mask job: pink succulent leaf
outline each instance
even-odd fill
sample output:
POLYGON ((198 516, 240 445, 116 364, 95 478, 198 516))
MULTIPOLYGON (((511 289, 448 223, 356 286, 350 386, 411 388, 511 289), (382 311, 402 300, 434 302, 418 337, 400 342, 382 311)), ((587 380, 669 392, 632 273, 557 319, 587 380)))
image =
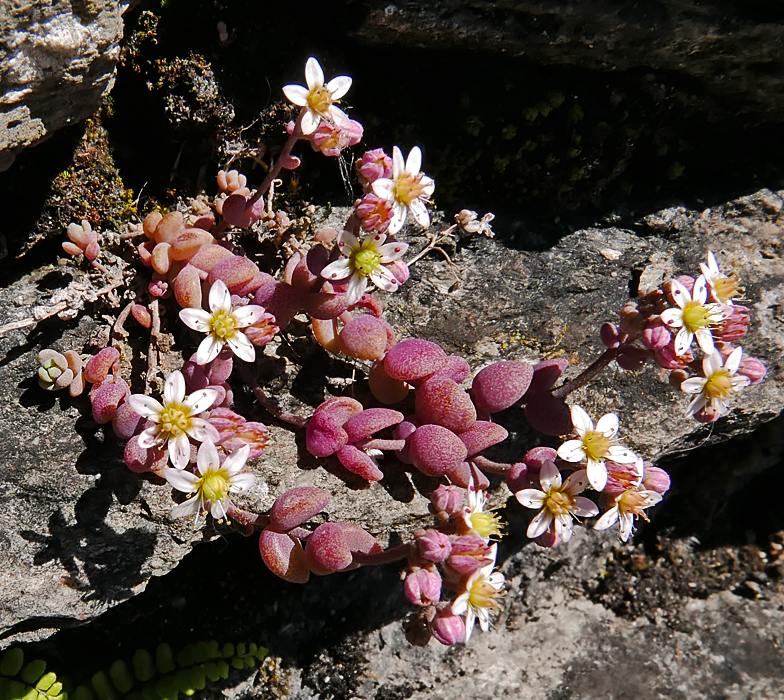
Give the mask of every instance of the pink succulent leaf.
POLYGON ((308 423, 306 429, 306 447, 313 456, 323 458, 333 454, 348 442, 348 436, 345 430, 328 413, 316 411, 308 423))
POLYGON ((104 382, 92 398, 92 415, 96 422, 100 424, 104 424, 113 420, 117 412, 119 406, 128 395, 128 388, 126 383, 110 383, 104 382))
POLYGON ((555 383, 569 364, 565 358, 552 358, 538 363, 533 368, 533 374, 530 385, 526 393, 523 397, 524 402, 528 400, 530 396, 538 392, 546 391, 553 387, 555 383))
POLYGON ((274 574, 287 581, 295 583, 307 583, 310 573, 306 558, 305 552, 299 541, 292 539, 289 535, 266 529, 261 534, 259 543, 260 553, 265 564, 274 574))
POLYGON ((341 447, 337 450, 336 455, 343 466, 349 471, 369 481, 379 481, 384 478, 383 472, 379 469, 375 459, 362 450, 351 444, 348 444, 341 447))
POLYGON ((384 359, 384 366, 387 373, 391 378, 406 381, 421 379, 434 373, 447 364, 447 355, 438 345, 429 341, 418 339, 407 339, 394 346, 387 354, 384 359))
POLYGON ((533 428, 546 435, 556 436, 565 434, 570 432, 572 427, 570 412, 568 407, 563 400, 555 397, 546 390, 529 396, 525 408, 525 416, 528 422, 533 428))
POLYGON ((487 421, 475 421, 467 430, 460 432, 458 436, 466 446, 469 459, 491 446, 500 443, 508 437, 508 431, 501 425, 487 421))
POLYGON ((424 423, 431 423, 443 426, 456 433, 461 433, 470 427, 476 420, 477 416, 475 407, 468 394, 450 378, 442 376, 437 376, 429 379, 418 389, 415 403, 417 415, 421 418, 424 423))
POLYGON ((120 353, 116 348, 108 347, 100 351, 87 362, 84 371, 84 375, 86 380, 92 383, 100 382, 105 380, 110 370, 119 359, 120 353))
POLYGON ((306 558, 311 571, 318 575, 324 575, 345 569, 353 563, 353 557, 345 538, 343 530, 340 526, 334 523, 327 523, 319 526, 308 539, 305 549, 306 558))
POLYGON ((451 431, 441 426, 428 424, 420 427, 409 437, 409 455, 415 467, 428 476, 441 476, 450 470, 460 465, 465 459, 467 455, 467 449, 461 440, 451 431))
POLYGON ((396 410, 381 408, 372 408, 363 410, 363 411, 351 417, 344 423, 343 428, 347 433, 349 441, 353 443, 369 437, 375 433, 386 428, 396 425, 403 421, 404 415, 396 410))
POLYGON ((328 491, 315 487, 296 487, 287 491, 276 500, 270 511, 270 525, 279 531, 288 531, 304 523, 324 509, 331 497, 328 491))
POLYGON ((472 384, 472 392, 478 409, 490 413, 495 413, 510 407, 522 398, 530 386, 534 371, 533 367, 526 362, 510 361, 503 361, 491 365, 481 370, 476 376, 472 384))

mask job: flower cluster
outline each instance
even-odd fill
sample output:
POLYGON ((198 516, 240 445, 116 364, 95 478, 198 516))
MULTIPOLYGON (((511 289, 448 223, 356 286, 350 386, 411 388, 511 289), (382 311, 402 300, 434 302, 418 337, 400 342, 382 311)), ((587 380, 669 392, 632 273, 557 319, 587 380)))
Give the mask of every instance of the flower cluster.
MULTIPOLYGON (((505 583, 497 555, 503 528, 496 510, 487 509, 490 475, 501 475, 518 504, 533 512, 526 534, 543 548, 570 542, 580 520, 592 518, 595 531, 617 526, 622 542, 631 539, 636 524, 671 486, 668 474, 620 444, 620 419, 610 412, 594 422, 585 409, 564 400, 615 360, 622 369, 636 369, 650 361, 671 372, 671 381, 692 397, 686 413, 708 423, 726 414, 739 391, 764 379, 766 368, 737 345, 750 328, 749 308, 739 304, 741 290, 736 274, 724 274, 710 251, 698 277, 676 278, 625 305, 618 324, 605 324, 599 332, 606 351, 579 376, 562 383, 567 359, 499 361, 474 371, 466 360, 421 337, 400 340, 385 318, 376 291, 393 292, 408 280, 407 243, 397 239, 409 217, 426 230, 435 182, 422 172, 422 151, 415 145, 405 159, 400 148, 367 150, 355 163, 362 194, 341 230, 319 229, 310 243, 299 236, 286 242, 280 235, 292 220, 271 208, 279 175, 301 164, 291 149, 301 140, 325 156, 337 156, 361 140, 364 129, 338 106, 353 82, 345 75, 326 81, 318 60, 309 58, 303 85, 287 85, 282 92, 300 113, 287 127, 288 139, 257 190, 235 169, 217 173, 220 195, 202 198, 179 210, 150 212, 132 235, 145 236, 136 247, 141 279, 113 329, 115 340, 131 315, 150 337, 144 393, 134 393, 123 375, 130 363, 122 340, 84 359, 77 351, 43 350, 39 355, 38 382, 46 390, 66 389, 76 397, 88 386, 94 422, 109 425, 125 444, 124 460, 131 471, 157 473, 177 492, 172 517, 193 516, 197 527, 206 515, 259 535, 259 553, 270 571, 290 582, 390 561, 405 560, 402 591, 416 609, 405 622, 406 635, 413 644, 468 642, 476 625, 486 632, 501 604, 505 583), (256 513, 234 501, 258 480, 246 462, 261 457, 271 441, 263 423, 244 417, 234 402, 235 357, 253 396, 279 419, 305 429, 304 446, 316 460, 331 462, 347 480, 383 481, 390 468, 410 470, 429 497, 434 526, 417 531, 413 540, 387 550, 364 528, 350 522, 307 523, 325 510, 331 495, 320 488, 300 486, 281 494, 268 512, 256 513), (306 417, 289 414, 269 399, 253 377, 271 348, 256 352, 305 313, 316 341, 330 353, 347 355, 366 369, 370 398, 332 396, 306 417), (493 460, 491 449, 507 438, 503 412, 520 410, 534 431, 563 440, 558 448, 537 445, 512 464, 493 460), (165 374, 160 392, 158 353, 163 351, 161 328, 196 350, 180 369, 165 374), (276 255, 248 257, 240 246, 260 240, 274 243, 276 255), (276 277, 261 270, 274 268, 279 253, 287 259, 276 277)), ((65 251, 94 261, 99 252, 96 233, 84 222, 69 226, 65 251)), ((492 237, 492 216, 463 210, 452 227, 492 237)))

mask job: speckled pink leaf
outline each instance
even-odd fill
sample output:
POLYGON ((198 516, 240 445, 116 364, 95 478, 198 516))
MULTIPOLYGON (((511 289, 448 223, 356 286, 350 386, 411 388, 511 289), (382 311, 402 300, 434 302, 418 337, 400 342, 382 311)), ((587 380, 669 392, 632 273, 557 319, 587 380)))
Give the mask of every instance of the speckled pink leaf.
POLYGON ((310 575, 305 553, 299 541, 292 538, 287 534, 266 529, 261 532, 259 547, 262 558, 267 567, 276 575, 285 580, 294 583, 306 583, 310 575))
POLYGON ((431 423, 443 426, 456 433, 460 433, 469 428, 476 419, 476 409, 468 394, 451 379, 445 376, 434 376, 429 379, 417 389, 415 405, 417 414, 423 423, 431 423))
POLYGON ((503 361, 491 365, 481 370, 473 380, 472 392, 477 408, 481 411, 492 414, 509 408, 523 396, 530 385, 533 374, 533 368, 530 364, 520 361, 503 361))
POLYGON ((384 364, 387 374, 394 379, 410 381, 424 378, 431 375, 446 365, 447 359, 446 353, 437 344, 421 339, 407 339, 394 346, 387 354, 384 359, 384 364))
POLYGON ((274 503, 269 513, 271 528, 282 531, 288 531, 304 523, 324 509, 332 496, 326 490, 315 487, 295 487, 282 494, 274 503))
POLYGON ((408 438, 409 456, 416 468, 428 476, 441 476, 464 461, 467 455, 466 447, 460 439, 451 431, 441 426, 428 424, 420 427, 408 438))

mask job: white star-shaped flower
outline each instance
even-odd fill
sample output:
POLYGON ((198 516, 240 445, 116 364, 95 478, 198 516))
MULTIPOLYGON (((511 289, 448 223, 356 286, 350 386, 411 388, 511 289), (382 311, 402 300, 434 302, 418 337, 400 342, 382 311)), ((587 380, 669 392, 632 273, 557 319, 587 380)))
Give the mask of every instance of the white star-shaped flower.
POLYGON ((420 172, 422 158, 421 149, 417 146, 411 150, 405 163, 399 147, 395 146, 393 150, 393 178, 379 178, 372 183, 373 192, 392 203, 393 213, 389 229, 389 234, 395 234, 403 227, 409 210, 419 225, 426 229, 430 222, 427 206, 434 191, 435 185, 434 180, 420 172))
POLYGON ((594 502, 587 498, 575 495, 584 490, 588 484, 586 469, 572 473, 563 483, 559 470, 552 461, 546 460, 542 466, 539 479, 542 490, 534 489, 524 489, 515 493, 516 500, 527 508, 540 510, 531 521, 527 531, 527 536, 533 539, 544 533, 554 524, 555 533, 563 542, 567 542, 572 538, 574 518, 595 516, 599 513, 599 509, 594 502))
POLYGON ((717 412, 720 417, 728 412, 732 396, 751 383, 749 377, 737 374, 742 360, 743 348, 737 347, 722 364, 721 354, 717 352, 703 357, 703 377, 694 377, 684 380, 680 387, 682 391, 695 395, 690 403, 686 412, 686 416, 692 416, 707 406, 717 412))
POLYGON ((337 76, 325 84, 323 70, 316 58, 310 57, 306 63, 305 74, 307 87, 292 84, 283 87, 283 92, 287 99, 295 105, 306 108, 301 121, 301 127, 303 134, 308 135, 315 131, 322 119, 337 125, 348 123, 348 116, 338 107, 334 103, 342 98, 348 91, 352 83, 351 76, 337 76))
POLYGON ((175 370, 166 378, 164 386, 163 404, 146 395, 130 395, 127 401, 136 413, 156 424, 142 431, 138 438, 139 447, 144 448, 160 447, 167 443, 170 460, 178 470, 184 469, 190 461, 190 437, 199 442, 207 440, 217 441, 219 437, 217 430, 206 420, 194 417, 210 408, 218 396, 218 391, 214 389, 201 389, 186 397, 185 392, 185 381, 181 372, 175 370))
POLYGON ((717 302, 727 305, 734 305, 734 299, 741 295, 742 289, 739 284, 738 276, 733 272, 731 275, 726 275, 721 272, 718 266, 715 255, 712 251, 708 251, 707 256, 707 263, 700 263, 700 269, 707 283, 713 297, 717 302))
POLYGON ((594 525, 594 530, 602 530, 607 529, 619 522, 619 538, 626 543, 634 532, 635 517, 639 516, 648 521, 644 510, 662 501, 662 495, 655 491, 632 488, 618 495, 614 500, 614 505, 600 517, 594 525))
POLYGON ((338 248, 344 257, 326 266, 321 272, 321 276, 331 282, 340 282, 348 279, 347 299, 350 305, 359 300, 366 290, 368 277, 379 288, 389 292, 397 291, 400 282, 386 266, 402 257, 408 249, 408 244, 397 241, 385 243, 387 235, 378 233, 361 241, 348 231, 343 231, 338 238, 338 248))
POLYGON ((498 599, 503 593, 505 579, 502 573, 498 571, 494 571, 497 553, 497 545, 493 544, 491 548, 491 554, 492 560, 489 564, 473 573, 464 583, 463 590, 455 599, 452 604, 452 612, 456 615, 465 615, 465 635, 464 642, 468 644, 477 618, 482 630, 486 632, 490 629, 491 613, 500 608, 498 599))
POLYGON ((571 409, 571 416, 576 439, 566 441, 557 450, 557 456, 568 462, 575 463, 585 462, 589 482, 595 490, 602 491, 606 486, 608 475, 605 461, 609 459, 620 464, 634 463, 637 459, 636 455, 615 440, 619 429, 619 420, 616 414, 607 414, 601 417, 595 426, 586 411, 575 404, 571 409))
POLYGON ((265 313, 264 307, 255 305, 233 306, 228 288, 222 280, 215 280, 209 294, 209 312, 196 308, 185 308, 180 311, 180 319, 189 327, 199 332, 207 333, 207 337, 200 343, 195 360, 197 364, 204 365, 215 359, 227 343, 235 355, 244 361, 251 362, 255 360, 255 347, 242 330, 256 323, 265 313))
POLYGON ((667 309, 659 315, 666 326, 679 329, 675 339, 674 347, 676 355, 684 355, 690 348, 695 337, 700 347, 707 356, 715 351, 714 341, 710 328, 724 319, 725 315, 720 304, 716 303, 707 303, 708 293, 708 286, 705 276, 701 275, 695 281, 692 294, 686 287, 676 280, 672 280, 672 293, 678 308, 667 309))
POLYGON ((225 519, 228 510, 233 504, 228 495, 239 493, 250 487, 255 481, 255 476, 249 472, 241 472, 249 456, 250 446, 245 446, 233 452, 226 457, 222 465, 216 446, 212 441, 207 440, 201 444, 197 454, 197 465, 198 475, 185 471, 168 468, 164 468, 164 477, 176 489, 189 495, 188 499, 174 508, 171 514, 173 518, 196 515, 194 524, 198 524, 199 517, 209 511, 216 520, 225 519))

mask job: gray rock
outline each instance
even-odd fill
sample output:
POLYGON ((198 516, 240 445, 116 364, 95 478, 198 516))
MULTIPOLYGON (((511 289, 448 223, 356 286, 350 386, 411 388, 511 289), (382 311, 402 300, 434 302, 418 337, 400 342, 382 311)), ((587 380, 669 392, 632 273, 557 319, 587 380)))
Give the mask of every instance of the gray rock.
POLYGON ((70 2, 65 0, 43 3, 26 0, 13 0, 0 5, 0 171, 8 169, 19 151, 42 140, 64 126, 75 123, 93 114, 99 109, 102 97, 113 87, 115 68, 119 59, 119 45, 123 31, 121 15, 124 7, 115 0, 97 0, 89 2, 70 2))
POLYGON ((394 44, 420 48, 454 49, 524 57, 536 65, 564 65, 597 72, 659 71, 659 80, 701 108, 709 119, 718 120, 743 113, 781 122, 784 106, 779 77, 784 66, 778 47, 784 35, 781 12, 771 13, 752 3, 741 7, 726 0, 711 0, 697 3, 692 0, 648 0, 641 2, 549 2, 518 0, 504 2, 447 0, 425 3, 395 3, 378 0, 369 3, 371 9, 353 33, 359 41, 371 44, 394 44), (678 75, 678 84, 667 79, 667 73, 678 75))
MULTIPOLYGON (((599 381, 569 397, 597 416, 612 410, 621 416, 623 440, 650 459, 749 433, 782 411, 782 321, 776 313, 784 291, 781 259, 773 254, 779 239, 780 194, 763 191, 705 212, 667 210, 647 218, 636 230, 590 229, 568 235, 553 249, 535 254, 514 249, 512 240, 474 238, 464 242, 454 258, 466 282, 453 292, 450 269, 436 252, 413 266, 413 278, 403 292, 388 298, 388 313, 400 336, 421 335, 467 357, 474 368, 501 358, 536 360, 559 353, 572 361, 571 374, 586 366, 601 349, 597 331, 602 321, 614 319, 637 279, 657 281, 660 275, 695 272, 707 249, 715 250, 722 262, 734 261, 745 284, 754 319, 746 348, 769 363, 767 382, 743 393, 729 417, 710 429, 682 417, 687 402, 650 366, 637 374, 610 368, 599 381)), ((194 532, 189 525, 169 520, 170 489, 153 478, 139 478, 123 467, 121 449, 109 431, 78 415, 89 407, 85 396, 73 401, 40 391, 35 380, 36 354, 43 347, 92 351, 107 340, 100 313, 108 308, 90 305, 75 319, 64 323, 53 319, 11 331, 0 337, 1 392, 10 399, 0 420, 6 438, 0 445, 0 477, 7 506, 1 513, 0 585, 4 593, 0 616, 2 643, 44 637, 57 628, 81 624, 143 589, 151 577, 167 573, 196 542, 218 536, 217 531, 194 532)), ((306 455, 300 434, 273 425, 269 451, 251 466, 264 480, 247 496, 247 504, 264 511, 279 493, 296 485, 320 485, 335 494, 326 512, 330 520, 353 519, 384 540, 405 538, 426 520, 426 502, 419 490, 428 486, 393 469, 390 481, 363 486, 331 462, 319 462, 306 455)), ((328 385, 341 392, 354 367, 314 355, 304 369, 282 356, 260 364, 286 369, 269 373, 283 404, 304 412, 321 400, 328 385)), ((71 264, 26 275, 2 290, 0 305, 4 324, 22 320, 55 289, 90 283, 71 264)), ((512 414, 504 457, 517 458, 539 438, 512 414)), ((296 340, 295 349, 307 359, 313 348, 306 340, 296 340)), ((722 475, 725 496, 737 474, 731 469, 722 475)), ((502 488, 493 495, 498 503, 509 495, 502 488)), ((598 621, 587 613, 585 625, 598 621)))

